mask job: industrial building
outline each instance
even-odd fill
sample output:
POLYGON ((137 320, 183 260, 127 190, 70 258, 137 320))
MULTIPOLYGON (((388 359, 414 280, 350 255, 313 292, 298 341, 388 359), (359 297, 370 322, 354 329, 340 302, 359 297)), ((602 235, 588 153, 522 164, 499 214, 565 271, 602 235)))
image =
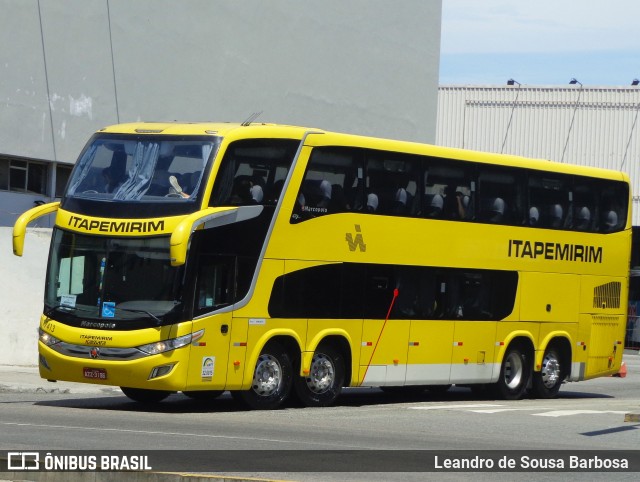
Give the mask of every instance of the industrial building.
POLYGON ((576 78, 562 86, 526 86, 512 80, 502 86, 439 86, 437 144, 448 146, 552 160, 558 162, 591 166, 623 171, 629 174, 632 182, 633 202, 633 226, 640 226, 640 129, 637 121, 640 110, 640 88, 635 80, 625 87, 591 87, 582 85, 576 78))

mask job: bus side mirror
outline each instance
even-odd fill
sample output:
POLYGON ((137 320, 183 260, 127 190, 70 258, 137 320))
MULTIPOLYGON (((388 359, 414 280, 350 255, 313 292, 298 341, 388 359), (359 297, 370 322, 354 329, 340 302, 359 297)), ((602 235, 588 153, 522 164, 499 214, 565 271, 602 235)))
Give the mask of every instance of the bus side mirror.
POLYGON ((37 206, 25 212, 19 217, 14 225, 13 232, 13 253, 17 256, 22 256, 24 247, 24 242, 27 225, 34 220, 43 216, 49 214, 58 210, 60 203, 59 201, 37 206))

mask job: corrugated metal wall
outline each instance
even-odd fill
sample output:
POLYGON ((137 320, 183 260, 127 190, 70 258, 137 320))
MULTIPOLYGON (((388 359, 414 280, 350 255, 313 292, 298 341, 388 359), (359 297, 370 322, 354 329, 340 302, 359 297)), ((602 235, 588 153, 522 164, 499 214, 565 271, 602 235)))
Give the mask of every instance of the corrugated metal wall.
POLYGON ((640 225, 640 126, 638 120, 640 109, 640 89, 636 87, 589 88, 578 85, 563 87, 528 87, 516 86, 440 86, 439 91, 436 144, 446 146, 548 159, 560 162, 608 168, 627 172, 631 177, 634 196, 633 225, 640 225))

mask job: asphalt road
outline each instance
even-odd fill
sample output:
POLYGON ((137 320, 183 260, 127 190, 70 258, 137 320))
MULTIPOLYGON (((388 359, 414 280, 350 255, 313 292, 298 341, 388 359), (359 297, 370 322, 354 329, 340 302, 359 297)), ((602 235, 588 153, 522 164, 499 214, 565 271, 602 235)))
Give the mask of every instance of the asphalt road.
MULTIPOLYGON (((507 401, 477 399, 468 389, 455 387, 444 395, 392 396, 377 389, 347 389, 334 407, 318 409, 291 406, 277 411, 246 411, 235 403, 228 394, 208 403, 194 401, 178 393, 154 407, 138 405, 117 392, 83 394, 0 392, 0 450, 263 450, 301 450, 313 454, 328 450, 472 450, 637 450, 640 446, 640 423, 624 422, 625 414, 640 413, 640 355, 625 356, 628 371, 627 378, 604 378, 564 385, 558 399, 507 401)), ((316 481, 327 480, 462 480, 471 474, 401 474, 356 472, 348 474, 322 473, 280 473, 267 475, 288 480, 316 481)), ((595 480, 637 480, 638 474, 565 474, 536 474, 535 480, 595 480)), ((530 480, 531 474, 484 474, 475 475, 474 480, 530 480)), ((258 471, 244 476, 265 476, 258 471)), ((329 458, 326 469, 332 469, 329 458)))

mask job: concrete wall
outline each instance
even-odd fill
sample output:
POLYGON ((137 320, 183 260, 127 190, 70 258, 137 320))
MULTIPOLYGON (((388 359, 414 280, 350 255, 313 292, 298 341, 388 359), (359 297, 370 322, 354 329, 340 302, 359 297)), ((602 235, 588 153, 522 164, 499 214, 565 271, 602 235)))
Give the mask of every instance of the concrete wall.
POLYGON ((12 229, 0 226, 0 278, 0 347, 0 365, 37 365, 37 330, 43 307, 44 284, 51 233, 51 229, 28 229, 26 237, 23 257, 19 258, 12 254, 12 229))
POLYGON ((262 111, 260 121, 302 125, 346 132, 430 142, 435 139, 442 0, 406 0, 398 3, 385 0, 325 0, 321 4, 291 0, 179 0, 0 0, 0 153, 73 163, 90 134, 105 125, 142 120, 228 121, 241 122, 252 113, 262 111))

